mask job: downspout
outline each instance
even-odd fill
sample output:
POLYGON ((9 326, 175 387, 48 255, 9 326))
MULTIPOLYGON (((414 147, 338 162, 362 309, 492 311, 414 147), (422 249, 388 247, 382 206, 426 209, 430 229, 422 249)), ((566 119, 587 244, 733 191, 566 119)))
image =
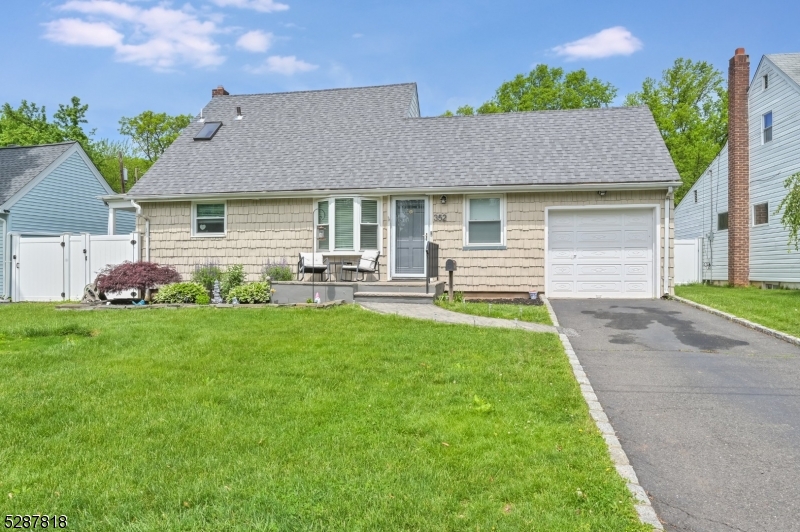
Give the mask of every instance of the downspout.
POLYGON ((145 261, 150 263, 150 222, 149 218, 142 215, 142 209, 141 205, 137 203, 133 200, 130 200, 132 205, 136 208, 136 216, 144 219, 145 223, 145 261))
POLYGON ((670 257, 669 253, 670 231, 670 203, 673 192, 673 187, 669 187, 665 200, 664 207, 665 211, 664 252, 664 266, 663 270, 664 288, 663 292, 666 297, 670 294, 669 273, 669 263, 670 257))

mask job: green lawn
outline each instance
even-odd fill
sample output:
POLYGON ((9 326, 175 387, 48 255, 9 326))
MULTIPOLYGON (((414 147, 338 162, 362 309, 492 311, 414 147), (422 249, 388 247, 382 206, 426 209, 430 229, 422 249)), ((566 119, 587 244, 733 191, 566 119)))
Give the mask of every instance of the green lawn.
POLYGON ((511 320, 516 319, 523 321, 552 325, 547 309, 544 305, 536 306, 505 304, 492 304, 476 302, 460 302, 437 301, 436 304, 441 307, 452 311, 479 316, 507 319, 511 320))
POLYGON ((281 530, 414 531, 477 530, 601 531, 650 530, 638 522, 626 487, 611 465, 603 440, 591 421, 556 335, 450 325, 372 313, 353 306, 325 309, 298 308, 230 309, 198 308, 84 312, 57 311, 47 305, 17 304, 0 306, 0 490, 3 514, 65 514, 73 530, 281 530))
POLYGON ((702 285, 693 285, 679 286, 675 288, 676 295, 723 311, 754 322, 796 336, 800 336, 800 290, 763 290, 755 287, 739 288, 702 285))

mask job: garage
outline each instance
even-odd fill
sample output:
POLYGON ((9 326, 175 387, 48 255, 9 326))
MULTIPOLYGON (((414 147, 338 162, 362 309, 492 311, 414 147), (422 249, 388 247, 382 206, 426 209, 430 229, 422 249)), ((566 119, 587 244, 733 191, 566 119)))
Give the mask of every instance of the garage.
POLYGON ((631 208, 588 208, 572 209, 548 208, 546 217, 547 233, 546 256, 546 292, 550 298, 652 298, 656 296, 655 266, 658 259, 655 235, 657 215, 653 207, 631 208))

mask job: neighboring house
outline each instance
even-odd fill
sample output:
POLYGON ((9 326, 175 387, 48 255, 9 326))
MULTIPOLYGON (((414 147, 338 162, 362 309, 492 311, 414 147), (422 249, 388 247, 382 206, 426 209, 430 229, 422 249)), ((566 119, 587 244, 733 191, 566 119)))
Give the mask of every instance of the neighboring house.
MULTIPOLYGON (((77 142, 66 142, 57 144, 19 147, 15 146, 0 148, 0 243, 0 265, 0 298, 9 295, 10 277, 13 267, 10 236, 14 234, 33 236, 45 236, 69 233, 109 234, 109 210, 100 197, 114 193, 77 142)), ((129 233, 135 230, 135 217, 133 213, 119 212, 116 221, 116 233, 129 233)))
POLYGON ((126 196, 118 196, 108 201, 132 200, 141 207, 140 231, 145 232, 143 255, 156 262, 173 265, 186 277, 201 263, 244 264, 250 280, 256 278, 266 262, 287 259, 294 268, 299 252, 322 250, 333 262, 358 255, 365 250, 380 250, 381 280, 424 280, 426 241, 438 243, 442 272, 445 259, 457 260, 456 288, 470 293, 520 295, 536 289, 554 297, 657 297, 671 290, 664 272, 665 255, 671 257, 671 238, 665 243, 663 228, 672 208, 671 190, 681 182, 648 108, 591 109, 467 116, 420 118, 416 83, 385 86, 257 95, 230 95, 220 86, 198 120, 191 124, 126 196))
POLYGON ((738 275, 738 285, 750 283, 800 287, 800 253, 788 247, 788 232, 781 223, 781 213, 776 212, 787 191, 783 184, 787 177, 800 171, 800 53, 763 55, 751 81, 749 74, 749 61, 741 48, 741 68, 733 71, 742 80, 737 82, 742 94, 740 98, 731 98, 729 129, 741 128, 739 150, 728 149, 733 137, 729 132, 729 141, 675 209, 675 234, 678 239, 702 239, 702 280, 716 282, 733 282, 738 275), (734 241, 740 245, 729 246, 738 212, 741 231, 734 241), (729 269, 737 269, 737 275, 729 274, 729 269), (729 158, 729 151, 740 155, 729 158))

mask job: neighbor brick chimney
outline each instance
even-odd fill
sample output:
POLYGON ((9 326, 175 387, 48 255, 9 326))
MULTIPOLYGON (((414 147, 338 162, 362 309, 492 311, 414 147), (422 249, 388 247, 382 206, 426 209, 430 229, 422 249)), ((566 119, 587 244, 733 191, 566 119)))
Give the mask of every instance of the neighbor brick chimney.
POLYGON ((728 95, 728 222, 728 282, 735 286, 749 286, 750 231, 749 210, 749 186, 750 176, 748 91, 750 79, 750 71, 749 56, 745 54, 744 48, 737 48, 734 56, 730 59, 729 66, 728 95))
POLYGON ((214 97, 221 96, 225 96, 229 95, 229 92, 225 90, 223 86, 219 85, 216 89, 212 89, 212 98, 214 97))

